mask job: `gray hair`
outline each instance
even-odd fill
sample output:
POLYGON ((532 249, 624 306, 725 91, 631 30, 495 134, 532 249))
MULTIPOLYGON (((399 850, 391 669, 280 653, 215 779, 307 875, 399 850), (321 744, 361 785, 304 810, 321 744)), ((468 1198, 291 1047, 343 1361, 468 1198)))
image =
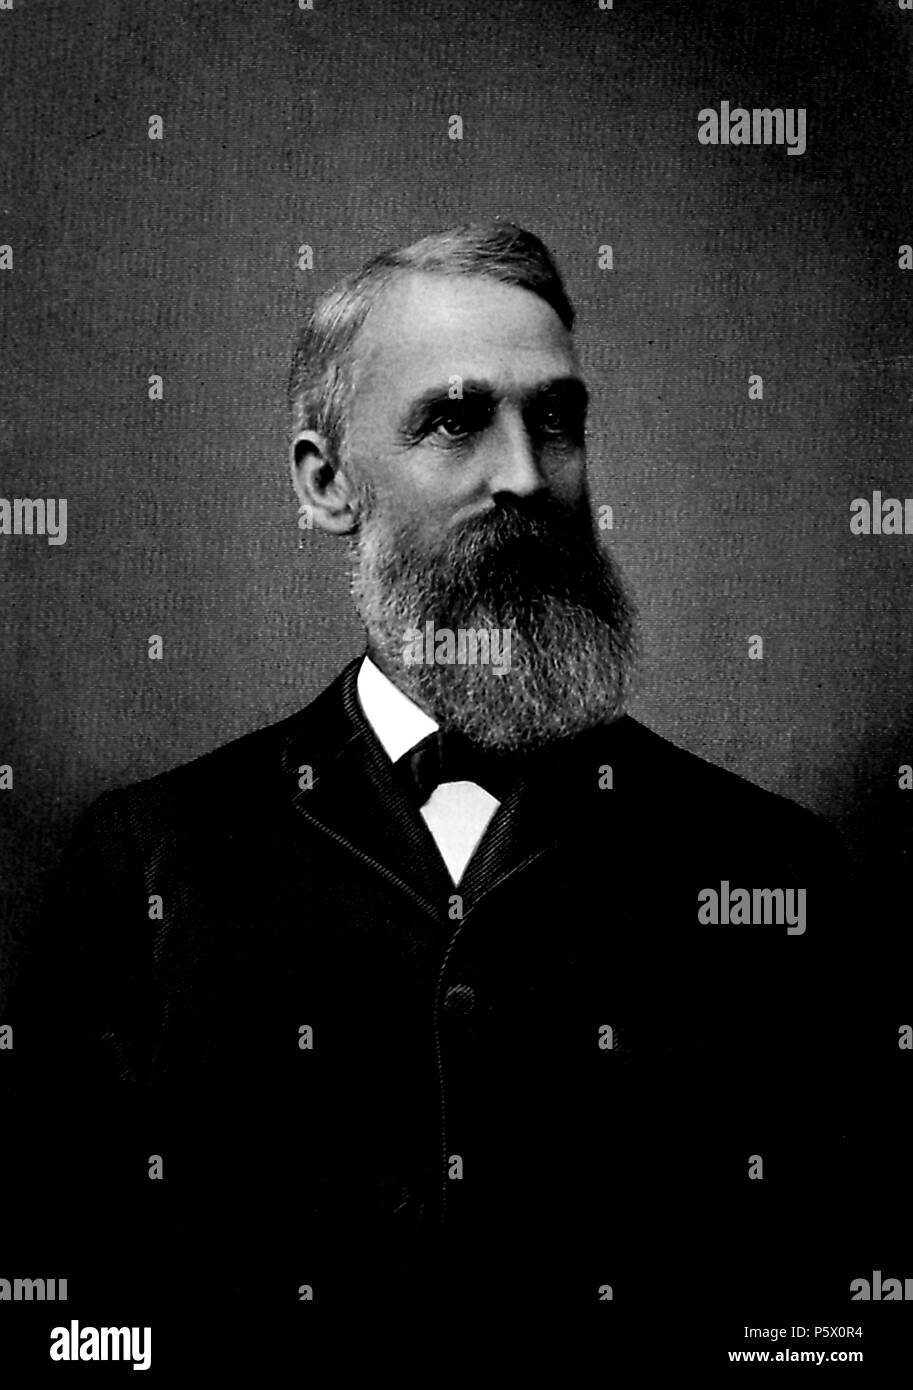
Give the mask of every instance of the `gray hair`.
POLYGON ((288 385, 292 437, 305 428, 324 435, 334 460, 343 454, 346 414, 353 386, 354 344, 371 308, 392 279, 409 271, 485 277, 533 292, 551 306, 569 332, 573 329, 575 315, 556 266, 546 246, 533 234, 509 222, 494 221, 487 223, 461 225, 421 239, 405 247, 389 249, 373 257, 363 267, 343 279, 317 299, 296 337, 288 385))

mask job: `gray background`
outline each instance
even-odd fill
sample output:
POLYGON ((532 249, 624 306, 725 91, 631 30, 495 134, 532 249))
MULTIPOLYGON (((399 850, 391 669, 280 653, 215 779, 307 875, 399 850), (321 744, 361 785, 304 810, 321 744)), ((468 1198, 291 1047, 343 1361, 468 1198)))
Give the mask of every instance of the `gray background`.
POLYGON ((310 296, 374 251, 470 217, 503 214, 535 230, 555 252, 578 310, 580 345, 593 392, 592 500, 615 507, 613 546, 640 604, 647 655, 632 712, 678 743, 823 813, 844 829, 864 871, 903 874, 913 829, 913 795, 897 791, 897 764, 913 759, 909 598, 913 537, 851 537, 848 502, 859 494, 912 495, 910 402, 913 389, 912 275, 897 270, 897 245, 913 240, 910 101, 913 16, 882 3, 692 4, 621 0, 607 13, 593 0, 507 0, 478 4, 317 0, 311 13, 289 0, 19 1, 0 17, 3 173, 0 241, 14 244, 15 272, 1 275, 0 496, 66 496, 70 537, 62 548, 35 537, 0 537, 0 761, 14 765, 16 789, 0 794, 0 884, 6 947, 22 938, 75 816, 101 790, 168 768, 307 703, 361 645, 348 605, 344 546, 312 534, 301 551, 285 456, 284 382, 295 321, 310 296), (806 107, 808 151, 699 146, 696 112, 726 99, 734 105, 806 107), (764 375, 765 401, 747 401, 750 372, 764 375), (147 376, 165 376, 165 401, 147 400, 147 376), (299 243, 314 247, 314 272, 295 269, 299 243), (164 636, 165 661, 147 660, 148 634, 164 636), (615 271, 597 270, 599 244, 613 244, 615 271), (752 633, 765 636, 765 660, 746 659, 752 633), (148 141, 147 118, 164 117, 165 140, 148 141), (447 138, 452 113, 464 118, 463 142, 447 138))

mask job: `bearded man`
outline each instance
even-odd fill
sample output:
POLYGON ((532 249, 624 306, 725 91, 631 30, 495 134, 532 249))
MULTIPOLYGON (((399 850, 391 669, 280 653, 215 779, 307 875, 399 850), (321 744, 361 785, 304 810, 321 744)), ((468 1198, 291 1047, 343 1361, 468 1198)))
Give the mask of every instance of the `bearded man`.
POLYGON ((298 340, 291 377, 293 479, 308 527, 349 539, 354 597, 367 647, 308 708, 174 771, 102 797, 89 812, 61 876, 56 919, 77 924, 43 954, 61 964, 56 988, 44 983, 30 1039, 67 1036, 45 1061, 55 1093, 115 1117, 91 1162, 121 1187, 124 1212, 147 1211, 146 1255, 157 1239, 225 1271, 224 1285, 341 1307, 382 1298, 465 1299, 480 1309, 536 1299, 653 1305, 657 1288, 707 1295, 696 1270, 728 1268, 734 1229, 760 1278, 801 1211, 804 1231, 828 1226, 820 1176, 838 1125, 821 1056, 822 1010, 840 1011, 838 850, 830 829, 806 811, 672 745, 624 712, 636 649, 633 607, 593 519, 586 474, 586 392, 573 339, 574 314, 551 256, 536 236, 507 223, 455 228, 377 257, 317 302, 298 340))

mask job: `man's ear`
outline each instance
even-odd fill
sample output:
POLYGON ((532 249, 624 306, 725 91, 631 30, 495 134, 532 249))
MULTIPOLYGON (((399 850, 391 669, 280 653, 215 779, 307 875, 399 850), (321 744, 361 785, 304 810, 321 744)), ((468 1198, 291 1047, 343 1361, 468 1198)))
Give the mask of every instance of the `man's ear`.
POLYGON ((291 446, 290 459, 293 485, 302 505, 302 511, 306 510, 315 525, 333 533, 344 534, 353 531, 357 523, 357 500, 349 478, 337 467, 325 436, 315 431, 302 429, 295 438, 291 446))

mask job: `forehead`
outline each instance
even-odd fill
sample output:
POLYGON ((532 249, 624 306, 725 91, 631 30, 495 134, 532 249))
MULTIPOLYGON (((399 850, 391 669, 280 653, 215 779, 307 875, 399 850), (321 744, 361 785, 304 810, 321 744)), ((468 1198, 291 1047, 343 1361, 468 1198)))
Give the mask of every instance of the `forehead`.
POLYGON ((556 377, 578 372, 572 338, 551 306, 532 292, 486 278, 428 273, 410 273, 395 279, 369 313, 357 343, 356 393, 384 393, 390 401, 410 398, 455 376, 486 379, 505 392, 526 388, 556 377))

